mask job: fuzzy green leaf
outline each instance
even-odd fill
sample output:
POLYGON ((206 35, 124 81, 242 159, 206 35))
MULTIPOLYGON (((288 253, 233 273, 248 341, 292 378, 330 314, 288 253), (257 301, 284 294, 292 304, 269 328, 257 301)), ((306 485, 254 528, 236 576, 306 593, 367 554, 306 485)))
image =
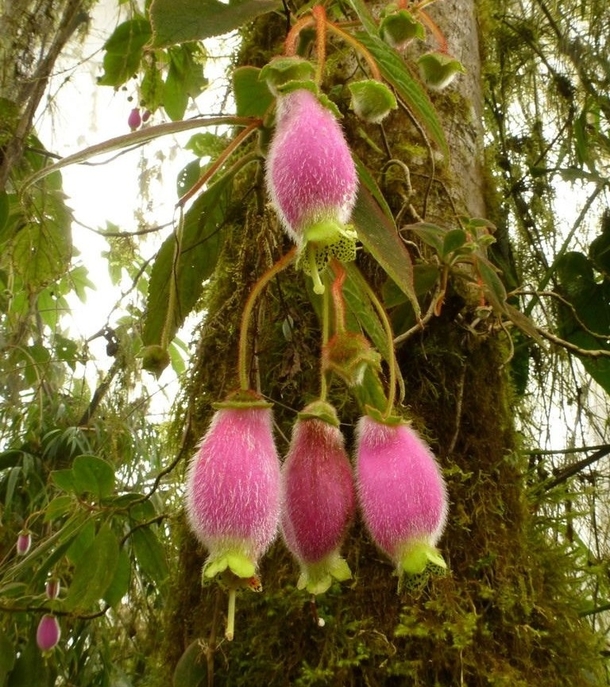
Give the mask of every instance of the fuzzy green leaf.
POLYGON ((279 0, 235 0, 225 3, 215 0, 153 0, 150 9, 150 17, 153 31, 151 47, 159 48, 181 43, 200 40, 227 33, 242 26, 258 16, 281 7, 279 0))
POLYGON ((400 55, 387 45, 380 39, 370 35, 360 33, 356 37, 371 53, 375 59, 384 78, 396 89, 397 93, 405 102, 416 118, 445 155, 448 155, 448 147, 444 133, 435 109, 427 95, 418 82, 411 74, 400 55))

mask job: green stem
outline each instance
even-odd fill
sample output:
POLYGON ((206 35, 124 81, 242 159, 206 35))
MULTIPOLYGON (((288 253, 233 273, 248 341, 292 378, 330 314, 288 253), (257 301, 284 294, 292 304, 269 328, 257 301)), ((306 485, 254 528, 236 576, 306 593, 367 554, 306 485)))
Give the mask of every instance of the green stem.
POLYGON ((335 24, 329 22, 327 24, 327 28, 341 38, 363 56, 368 65, 371 72, 371 75, 375 80, 382 81, 381 73, 373 56, 359 41, 335 24))
POLYGON ((174 231, 174 237, 175 239, 171 273, 168 286, 169 290, 167 311, 161 335, 160 346, 165 350, 167 350, 169 343, 174 321, 176 302, 176 283, 178 278, 179 262, 182 249, 182 244, 184 221, 184 217, 183 208, 180 206, 178 224, 174 231))
MULTIPOLYGON (((330 325, 329 321, 330 301, 330 296, 327 290, 325 291, 322 306, 322 335, 321 350, 324 351, 329 339, 329 331, 330 325)), ((327 382, 326 375, 322 362, 320 365, 320 400, 325 401, 327 396, 327 382)))
POLYGON ((309 267, 311 276, 314 284, 313 289, 316 294, 320 295, 324 294, 325 290, 324 284, 322 283, 316 262, 316 251, 315 247, 312 243, 308 243, 306 248, 309 267))
POLYGON ((235 621, 236 599, 236 587, 230 587, 228 594, 228 601, 227 622, 225 634, 225 638, 229 641, 232 641, 234 637, 235 621))
POLYGON ((297 246, 294 246, 290 251, 283 256, 265 273, 260 278, 256 283, 248 297, 242 315, 240 329, 238 356, 238 372, 240 383, 241 390, 249 390, 249 382, 247 364, 248 331, 253 308, 256 301, 262 290, 266 287, 270 280, 289 265, 294 260, 297 250, 297 246))
POLYGON ((398 372, 398 365, 395 352, 394 343, 394 337, 390 321, 385 309, 368 283, 363 279, 363 283, 369 297, 379 316, 383 326, 387 341, 388 349, 389 375, 389 384, 386 408, 384 414, 385 419, 390 416, 394 407, 396 388, 399 377, 398 372))

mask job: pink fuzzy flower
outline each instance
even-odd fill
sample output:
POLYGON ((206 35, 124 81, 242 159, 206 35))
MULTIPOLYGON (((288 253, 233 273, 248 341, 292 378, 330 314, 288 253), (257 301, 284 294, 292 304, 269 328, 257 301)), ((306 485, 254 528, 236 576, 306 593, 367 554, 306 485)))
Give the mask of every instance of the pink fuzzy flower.
POLYGON ((350 151, 338 121, 330 111, 322 105, 313 93, 305 89, 300 89, 278 97, 276 129, 267 156, 267 186, 274 206, 286 230, 297 243, 301 242, 304 229, 311 224, 330 219, 344 225, 349 219, 356 199, 357 185, 357 175, 350 151))
POLYGON ((269 406, 259 401, 254 403, 232 403, 220 404, 203 439, 198 452, 189 465, 186 490, 186 510, 192 530, 210 552, 204 568, 204 577, 209 578, 228 569, 241 579, 254 577, 258 560, 273 541, 278 527, 280 503, 280 466, 272 434, 272 412, 269 406))
POLYGON ((328 403, 316 402, 307 406, 294 425, 290 447, 282 471, 282 499, 283 509, 281 522, 284 539, 289 549, 301 565, 302 574, 297 587, 305 588, 312 593, 322 593, 330 587, 333 577, 340 580, 350 579, 351 573, 346 562, 339 556, 339 548, 354 514, 355 504, 355 493, 351 468, 335 410, 328 403))
POLYGON ((61 635, 61 629, 57 619, 54 615, 46 614, 42 616, 42 617, 37 628, 36 637, 36 641, 38 646, 41 651, 46 652, 52 650, 59 642, 61 635))
POLYGON ((429 565, 442 568, 447 567, 435 547, 445 527, 448 507, 446 489, 439 466, 429 448, 408 424, 383 424, 366 415, 359 422, 357 436, 357 460, 356 469, 357 489, 363 518, 373 540, 396 564, 399 571, 414 575, 422 574, 429 565))

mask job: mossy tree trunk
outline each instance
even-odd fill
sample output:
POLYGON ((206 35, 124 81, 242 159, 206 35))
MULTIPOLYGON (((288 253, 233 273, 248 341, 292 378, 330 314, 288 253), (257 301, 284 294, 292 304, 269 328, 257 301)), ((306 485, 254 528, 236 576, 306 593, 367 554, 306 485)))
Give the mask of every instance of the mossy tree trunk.
MULTIPOLYGON (((414 424, 430 442, 444 470, 451 500, 449 525, 440 545, 451 568, 448 575, 431 580, 423 590, 398 592, 391 564, 372 545, 358 520, 345 544, 345 553, 354 574, 353 583, 336 586, 317 601, 317 612, 326 625, 317 627, 309 597, 296 589, 297 567, 278 540, 261 565, 264 594, 242 593, 238 601, 236 637, 232 644, 221 640, 225 606, 224 593, 213 585, 201 588, 200 571, 205 555, 183 525, 180 552, 167 619, 164 666, 171 671, 192 641, 200 640, 200 659, 209 685, 335 685, 470 685, 595 685, 599 667, 596 640, 579 618, 564 552, 547 544, 528 500, 523 463, 516 449, 507 366, 506 336, 494 317, 482 322, 477 316, 478 295, 450 284, 441 313, 397 349, 406 388, 405 402, 414 424)), ((431 9, 453 52, 469 69, 454 88, 434 98, 451 147, 451 163, 435 158, 434 179, 430 147, 402 108, 380 127, 367 127, 346 113, 344 124, 352 147, 380 182, 393 210, 405 225, 424 213, 432 221, 455 226, 455 212, 478 216, 485 214, 481 125, 482 95, 474 4, 447 0, 431 9), (380 173, 390 158, 408 164, 412 189, 396 165, 386 177, 380 173)), ((187 395, 187 448, 193 450, 211 414, 211 404, 236 387, 236 350, 241 311, 251 285, 289 246, 271 212, 259 203, 262 192, 260 178, 243 180, 243 195, 237 198, 231 233, 212 286, 187 395)), ((318 322, 305 288, 305 277, 291 270, 279 276, 268 289, 258 311, 255 331, 256 368, 265 394, 275 400, 279 451, 284 452, 295 414, 317 390, 319 345, 318 322)), ((285 21, 277 17, 264 19, 245 39, 242 61, 260 66, 281 48, 285 21)), ((358 409, 333 386, 349 444, 358 409)), ((377 288, 383 279, 370 258, 361 253, 358 264, 377 288)), ((398 335, 401 318, 393 312, 398 335)))

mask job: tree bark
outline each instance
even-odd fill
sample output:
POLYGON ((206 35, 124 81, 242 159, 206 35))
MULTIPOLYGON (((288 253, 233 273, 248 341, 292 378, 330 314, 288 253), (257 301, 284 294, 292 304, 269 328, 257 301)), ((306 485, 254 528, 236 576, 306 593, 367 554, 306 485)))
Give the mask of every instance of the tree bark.
MULTIPOLYGON (((580 621, 565 554, 547 543, 544 529, 531 515, 524 478, 527 465, 517 453, 506 368, 507 348, 503 333, 491 326, 474 325, 477 301, 450 285, 441 314, 397 350, 407 390, 406 402, 415 425, 430 442, 444 470, 451 498, 449 524, 441 546, 451 568, 448 575, 430 581, 422 591, 398 590, 391 564, 372 545, 358 520, 344 547, 355 578, 353 584, 332 587, 313 608, 309 598, 295 588, 298 571, 279 541, 262 563, 263 595, 243 593, 238 600, 236 640, 230 645, 219 641, 222 625, 215 586, 200 588, 200 568, 205 556, 183 526, 179 568, 168 613, 164 664, 174 667, 187 647, 199 638, 208 685, 321 685, 343 687, 347 685, 470 685, 552 686, 588 684, 600 671, 598 647, 587 625, 580 621), (316 625, 315 614, 325 619, 325 627, 316 625)), ((485 216, 482 151, 482 88, 474 4, 450 0, 434 5, 430 12, 448 38, 450 50, 469 70, 448 92, 434 96, 451 148, 450 162, 437 160, 434 180, 422 135, 402 111, 385 123, 385 142, 378 128, 367 127, 367 137, 409 166, 415 194, 409 200, 420 214, 427 196, 428 217, 437 223, 456 224, 453 207, 472 216, 485 216)), ((238 218, 212 289, 188 392, 189 444, 192 448, 205 429, 211 402, 221 399, 235 385, 235 354, 241 309, 252 279, 288 248, 273 217, 253 204, 238 218)), ((278 278, 260 311, 259 365, 265 393, 276 401, 276 419, 285 437, 308 391, 316 388, 317 364, 316 319, 302 284, 303 276, 292 273, 278 278), (281 321, 290 315, 294 324, 290 343, 281 336, 281 321)), ((284 22, 272 17, 257 24, 241 53, 244 63, 261 65, 280 49, 284 22)), ((357 131, 363 126, 348 115, 344 123, 352 146, 377 177, 387 158, 372 152, 357 131)), ((405 189, 395 180, 384 187, 393 210, 402 211, 405 189)), ((342 424, 350 444, 358 411, 343 398, 342 424)), ((375 286, 381 283, 379 271, 365 255, 358 261, 375 286)), ((285 453, 287 443, 280 437, 279 448, 285 453)))

